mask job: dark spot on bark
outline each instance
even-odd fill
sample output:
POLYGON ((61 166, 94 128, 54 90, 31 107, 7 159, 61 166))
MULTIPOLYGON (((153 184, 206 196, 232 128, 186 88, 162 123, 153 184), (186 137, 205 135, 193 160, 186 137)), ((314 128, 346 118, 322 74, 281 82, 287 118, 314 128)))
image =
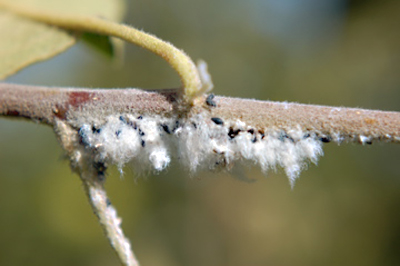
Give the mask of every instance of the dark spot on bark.
POLYGON ((65 118, 66 120, 66 115, 68 110, 65 107, 58 104, 57 103, 53 110, 54 115, 60 119, 64 120, 65 118))
POLYGON ((8 116, 18 116, 21 114, 17 111, 13 110, 8 110, 6 114, 8 116))
POLYGON ((92 99, 92 93, 80 91, 76 91, 74 92, 70 92, 69 95, 68 105, 70 105, 74 107, 79 107, 86 103, 91 101, 92 99))

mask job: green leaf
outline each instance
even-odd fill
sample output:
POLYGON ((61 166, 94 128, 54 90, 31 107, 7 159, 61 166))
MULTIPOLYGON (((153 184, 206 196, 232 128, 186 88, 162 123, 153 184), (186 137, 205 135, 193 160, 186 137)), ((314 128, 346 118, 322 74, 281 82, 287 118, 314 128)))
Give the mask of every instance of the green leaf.
POLYGON ((85 32, 81 37, 81 39, 95 49, 108 57, 113 57, 114 55, 114 49, 113 44, 110 37, 93 33, 85 32))
POLYGON ((33 63, 47 59, 62 52, 73 45, 76 41, 76 37, 65 31, 36 22, 19 17, 1 10, 0 11, 0 34, 1 38, 0 43, 0 80, 33 63))
MULTIPOLYGON (((48 59, 64 51, 76 43, 77 35, 68 31, 18 16, 13 14, 3 7, 9 4, 15 7, 31 8, 35 10, 57 14, 68 15, 76 15, 95 16, 115 21, 120 21, 124 14, 124 0, 18 0, 0 0, 0 80, 9 76, 31 64, 48 59)), ((94 43, 104 51, 112 55, 115 53, 112 47, 114 42, 110 41, 108 37, 102 37, 94 38, 95 34, 92 34, 89 42, 94 43)))

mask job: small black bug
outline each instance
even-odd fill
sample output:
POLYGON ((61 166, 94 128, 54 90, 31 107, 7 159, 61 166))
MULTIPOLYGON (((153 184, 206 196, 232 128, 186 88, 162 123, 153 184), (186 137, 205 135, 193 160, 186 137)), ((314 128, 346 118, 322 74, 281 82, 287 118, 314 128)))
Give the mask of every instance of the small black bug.
POLYGON ((261 140, 264 139, 265 135, 263 130, 259 130, 258 132, 261 136, 261 140))
POLYGON ((283 131, 278 138, 280 141, 284 142, 285 140, 286 139, 287 139, 294 143, 295 142, 293 138, 289 136, 286 132, 283 131))
POLYGON ((174 132, 180 127, 180 123, 177 119, 175 122, 174 129, 173 127, 172 132, 174 132))
POLYGON ((92 126, 92 133, 100 133, 101 132, 101 128, 97 128, 94 126, 92 126))
POLYGON ((107 166, 106 163, 99 161, 101 162, 95 162, 93 163, 93 167, 96 169, 97 173, 98 176, 97 176, 100 181, 106 180, 105 179, 105 171, 107 170, 107 166))
POLYGON ((215 124, 219 125, 223 125, 224 123, 222 119, 215 117, 211 118, 211 119, 215 124))
POLYGON ((167 134, 171 134, 171 132, 168 126, 169 125, 163 124, 160 125, 162 128, 167 134))
POLYGON ((332 138, 328 136, 329 137, 322 137, 321 136, 320 141, 324 143, 328 143, 331 142, 332 138))
POLYGON ((235 138, 239 133, 241 131, 240 129, 234 130, 233 130, 232 126, 229 130, 228 135, 230 138, 231 139, 235 138))
POLYGON ((206 99, 206 104, 211 107, 216 107, 217 105, 215 101, 213 100, 215 96, 214 94, 210 94, 206 99))
POLYGON ((111 206, 112 204, 110 200, 109 199, 108 197, 106 200, 106 203, 107 207, 111 206))
POLYGON ((81 127, 78 131, 80 144, 82 144, 86 146, 90 146, 90 143, 88 142, 87 129, 86 127, 81 127))

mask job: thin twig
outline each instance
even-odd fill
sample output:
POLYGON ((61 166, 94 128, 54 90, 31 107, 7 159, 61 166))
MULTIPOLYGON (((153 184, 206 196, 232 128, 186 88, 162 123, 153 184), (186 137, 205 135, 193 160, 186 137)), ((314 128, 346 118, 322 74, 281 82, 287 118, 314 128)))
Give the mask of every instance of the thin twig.
MULTIPOLYGON (((400 112, 378 111, 355 108, 335 107, 279 102, 263 101, 215 96, 214 100, 218 106, 211 108, 204 106, 192 109, 184 115, 191 115, 202 112, 206 115, 212 117, 218 117, 224 120, 239 120, 260 130, 267 129, 289 130, 295 128, 335 138, 351 141, 359 141, 361 137, 365 137, 372 141, 400 142, 400 112)), ((72 119, 76 117, 83 116, 99 120, 110 114, 123 113, 158 115, 168 117, 175 115, 183 115, 184 110, 179 109, 179 90, 146 91, 137 89, 101 89, 51 88, 0 83, 0 115, 27 118, 53 125, 58 120, 72 119)))
POLYGON ((62 121, 57 121, 54 126, 56 132, 60 142, 70 159, 72 169, 79 175, 83 183, 85 191, 87 195, 93 211, 98 218, 100 224, 111 245, 116 252, 123 266, 140 266, 131 248, 131 245, 129 241, 125 236, 121 227, 121 219, 118 217, 116 209, 112 206, 104 187, 105 180, 104 175, 106 169, 99 169, 95 167, 95 164, 87 154, 79 143, 79 138, 77 132, 71 128, 68 124, 62 121))

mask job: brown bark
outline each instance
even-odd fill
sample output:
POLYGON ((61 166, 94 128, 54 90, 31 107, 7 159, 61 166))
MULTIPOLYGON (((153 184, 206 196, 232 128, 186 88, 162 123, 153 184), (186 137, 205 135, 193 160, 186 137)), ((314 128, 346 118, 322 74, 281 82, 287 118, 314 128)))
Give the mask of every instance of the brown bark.
POLYGON ((400 112, 380 111, 351 108, 322 106, 280 102, 263 101, 216 96, 213 100, 218 106, 214 107, 205 105, 188 110, 180 107, 179 89, 152 91, 147 91, 136 89, 86 89, 26 86, 4 83, 0 83, 0 115, 10 117, 22 117, 53 125, 56 119, 67 120, 80 116, 92 117, 95 121, 101 120, 109 114, 124 113, 130 113, 148 115, 173 116, 191 115, 195 113, 204 112, 207 116, 220 118, 224 121, 231 121, 240 120, 258 130, 272 129, 287 130, 299 128, 304 131, 314 132, 323 136, 331 137, 340 136, 344 140, 356 140, 363 136, 369 141, 380 140, 391 142, 400 142, 400 112))

